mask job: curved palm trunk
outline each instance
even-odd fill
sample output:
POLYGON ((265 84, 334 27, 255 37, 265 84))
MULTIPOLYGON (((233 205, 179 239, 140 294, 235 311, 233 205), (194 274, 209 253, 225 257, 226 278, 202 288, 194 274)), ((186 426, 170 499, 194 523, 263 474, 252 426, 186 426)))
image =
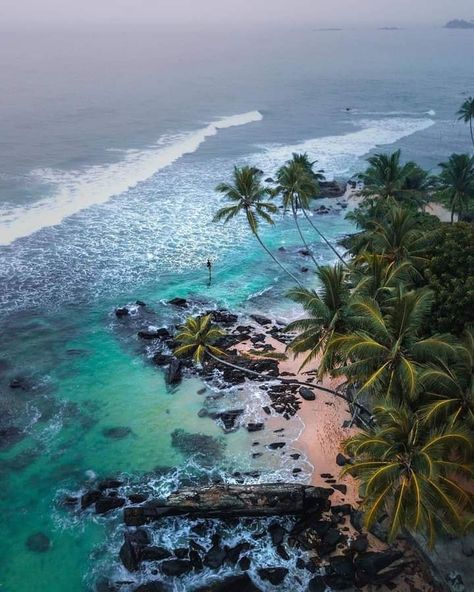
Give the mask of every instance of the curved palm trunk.
POLYGON ((470 127, 470 131, 471 139, 474 147, 474 135, 473 122, 473 118, 471 117, 469 121, 470 127))
POLYGON ((253 232, 254 236, 255 236, 259 243, 265 251, 282 270, 297 283, 300 287, 304 287, 300 281, 278 260, 263 242, 260 237, 256 232, 253 232))
POLYGON ((308 222, 317 233, 323 240, 326 244, 334 253, 339 259, 345 267, 349 268, 348 264, 346 263, 344 259, 338 252, 331 244, 328 240, 321 232, 312 222, 310 217, 307 212, 305 208, 301 208, 308 222))
POLYGON ((284 384, 294 384, 320 390, 339 398, 353 405, 358 409, 365 412, 371 417, 371 413, 364 406, 358 403, 347 396, 332 389, 327 388, 320 385, 289 379, 277 377, 267 377, 253 370, 245 368, 224 360, 207 351, 208 356, 218 363, 240 371, 242 371, 259 378, 268 378, 272 380, 276 380, 284 384))
POLYGON ((321 267, 314 257, 311 250, 304 237, 297 219, 297 214, 296 209, 294 204, 292 202, 292 206, 293 217, 298 231, 302 241, 306 249, 310 254, 310 256, 317 268, 318 270, 321 267))

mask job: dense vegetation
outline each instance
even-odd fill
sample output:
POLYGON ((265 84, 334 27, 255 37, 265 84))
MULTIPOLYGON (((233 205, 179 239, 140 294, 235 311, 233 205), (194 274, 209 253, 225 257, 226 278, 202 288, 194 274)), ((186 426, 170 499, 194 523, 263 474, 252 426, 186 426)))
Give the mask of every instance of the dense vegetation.
MULTIPOLYGON (((432 177, 414 162, 403 163, 400 151, 390 154, 377 154, 369 157, 367 170, 360 175, 363 184, 358 207, 350 214, 360 230, 345 241, 345 255, 332 245, 310 219, 311 202, 318 194, 320 175, 306 155, 296 155, 264 183, 262 171, 254 167, 234 168, 233 182, 219 185, 217 189, 230 203, 218 211, 214 220, 225 222, 242 213, 259 243, 297 285, 287 296, 303 306, 306 316, 287 327, 296 335, 289 348, 302 359, 302 366, 318 360, 319 375, 342 376, 372 408, 375 420, 374 426, 349 439, 344 446, 353 459, 343 471, 358 478, 368 527, 383 514, 389 514, 389 534, 392 539, 404 529, 425 534, 431 543, 439 532, 460 533, 472 526, 473 505, 472 484, 474 441, 474 225, 454 220, 469 216, 474 200, 474 156, 454 154, 440 166, 440 175, 432 177), (314 260, 318 288, 304 287, 265 245, 259 234, 260 223, 273 224, 278 210, 275 198, 280 198, 284 211, 290 211, 303 244, 314 260), (312 254, 307 232, 316 232, 339 260, 334 266, 321 266, 312 254), (444 223, 425 212, 427 204, 438 198, 450 207, 452 223, 444 223)), ((207 318, 184 327, 178 339, 182 345, 178 353, 191 352, 199 362, 204 352, 222 356, 201 337, 210 333, 209 344, 216 338, 207 318)), ((474 100, 467 100, 458 116, 473 126, 474 100)))

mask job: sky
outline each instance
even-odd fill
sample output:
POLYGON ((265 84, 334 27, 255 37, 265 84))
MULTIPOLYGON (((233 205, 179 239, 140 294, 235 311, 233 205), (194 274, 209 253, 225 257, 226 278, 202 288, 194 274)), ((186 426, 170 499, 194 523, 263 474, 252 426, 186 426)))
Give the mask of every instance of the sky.
POLYGON ((252 25, 264 23, 280 24, 308 24, 317 26, 412 25, 418 24, 439 25, 453 18, 474 19, 474 0, 0 0, 0 24, 63 24, 116 22, 123 23, 141 22, 151 24, 163 24, 171 22, 196 25, 229 23, 252 25))

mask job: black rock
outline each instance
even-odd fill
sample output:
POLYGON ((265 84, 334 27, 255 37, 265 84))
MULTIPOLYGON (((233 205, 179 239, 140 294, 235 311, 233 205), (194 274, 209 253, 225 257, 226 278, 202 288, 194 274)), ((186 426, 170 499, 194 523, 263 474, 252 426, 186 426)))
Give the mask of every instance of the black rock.
POLYGON ((283 543, 285 536, 287 532, 280 524, 276 523, 272 523, 269 527, 269 531, 273 545, 277 546, 283 543))
POLYGON ((173 555, 166 549, 162 547, 156 546, 146 546, 140 550, 140 558, 144 561, 160 561, 164 559, 167 559, 173 555))
POLYGON ((102 496, 102 492, 98 490, 90 490, 81 496, 81 507, 83 510, 87 508, 96 502, 102 496))
POLYGON ((364 525, 364 516, 362 512, 358 510, 354 509, 352 509, 350 516, 350 522, 353 528, 359 532, 362 532, 364 525))
POLYGON ((182 362, 175 358, 173 358, 166 372, 165 376, 165 380, 168 385, 173 385, 177 384, 181 381, 182 377, 182 362))
POLYGON ((0 450, 5 450, 9 448, 17 443, 22 440, 24 434, 22 430, 14 426, 9 426, 4 428, 0 428, 0 450))
POLYGON ((126 307, 123 307, 115 309, 115 315, 119 318, 121 318, 129 315, 129 311, 126 307))
POLYGON ((160 352, 159 352, 154 355, 152 359, 154 363, 158 366, 165 366, 171 363, 172 357, 171 355, 167 355, 160 352))
POLYGON ((262 409, 267 415, 270 415, 271 414, 271 410, 270 407, 266 406, 263 406, 262 409))
POLYGON ((193 568, 192 562, 188 560, 176 559, 169 559, 171 560, 166 560, 161 564, 160 568, 163 573, 168 576, 179 576, 192 570, 193 568))
POLYGON ((246 571, 250 568, 251 562, 250 558, 247 556, 243 556, 239 561, 238 563, 240 568, 242 571, 246 571))
POLYGON ((147 500, 148 496, 149 495, 138 493, 133 493, 129 495, 128 496, 129 501, 134 504, 138 504, 142 503, 147 500))
POLYGON ((205 557, 203 563, 208 567, 214 569, 218 569, 223 563, 226 557, 226 551, 217 545, 215 543, 208 552, 205 557))
POLYGON ((112 439, 122 439, 132 434, 131 428, 123 426, 116 426, 118 427, 106 428, 101 431, 105 437, 112 439))
POLYGON ((140 562, 139 551, 139 547, 128 538, 126 538, 120 549, 119 553, 119 557, 122 563, 127 570, 131 572, 138 571, 140 562))
POLYGON ((247 573, 235 576, 230 576, 219 582, 212 583, 198 589, 194 592, 261 592, 259 588, 253 583, 247 573))
POLYGON ((282 448, 287 444, 284 442, 275 442, 269 444, 268 447, 269 448, 273 450, 282 448))
POLYGON ((10 389, 20 389, 26 391, 28 391, 31 387, 31 386, 28 380, 22 377, 19 377, 12 379, 9 384, 10 389))
POLYGON ((403 557, 403 553, 401 552, 383 551, 385 552, 369 552, 358 555, 354 562, 356 570, 359 574, 364 574, 371 578, 377 575, 382 570, 388 567, 403 557))
POLYGON ((123 481, 122 481, 115 479, 106 479, 100 482, 99 482, 98 486, 97 486, 99 490, 103 491, 107 489, 116 489, 122 485, 123 485, 123 481))
POLYGON ((287 561, 291 558, 290 557, 284 545, 282 544, 281 544, 277 546, 276 550, 278 554, 283 560, 287 561))
POLYGON ((343 466, 347 463, 347 459, 346 458, 343 454, 339 453, 338 454, 336 458, 336 463, 337 465, 342 467, 343 466))
POLYGON ((347 486, 344 484, 333 484, 332 487, 337 490, 341 492, 344 495, 346 495, 347 491, 347 486))
POLYGON ((365 553, 367 550, 369 545, 367 537, 367 535, 361 535, 354 539, 350 542, 349 546, 351 550, 357 553, 365 553))
POLYGON ((258 574, 262 580, 267 580, 272 584, 276 586, 281 584, 285 578, 288 572, 288 568, 277 567, 273 568, 262 568, 258 570, 258 574))
POLYGON ((29 536, 26 542, 26 547, 31 551, 38 553, 43 553, 48 551, 51 546, 51 542, 49 538, 42 532, 38 532, 29 536))
POLYGON ((302 387, 299 389, 299 393, 304 400, 311 401, 316 399, 315 392, 314 394, 313 390, 307 387, 302 387))
POLYGON ((189 306, 187 300, 183 298, 182 298, 177 297, 172 299, 167 303, 180 308, 186 308, 189 306))
POLYGON ((138 332, 138 337, 145 340, 162 339, 166 339, 172 336, 166 328, 160 328, 155 330, 142 330, 138 332))
POLYGON ((298 460, 299 459, 301 455, 298 453, 294 453, 290 454, 290 457, 295 460, 298 460))
POLYGON ((197 550, 193 549, 190 549, 189 554, 189 559, 192 564, 194 571, 201 571, 203 568, 203 563, 201 558, 197 550))
POLYGON ((326 584, 323 577, 321 576, 316 576, 310 580, 308 587, 308 592, 325 592, 327 588, 326 584))
POLYGON ((134 592, 166 592, 167 589, 163 583, 157 580, 155 581, 149 582, 141 585, 134 589, 134 592))
POLYGON ((140 545, 148 545, 150 542, 150 538, 148 533, 145 529, 141 528, 137 528, 137 529, 133 531, 129 531, 125 532, 124 536, 125 540, 127 540, 135 544, 140 545))
POLYGON ((230 325, 235 324, 238 320, 238 316, 226 310, 212 310, 205 313, 211 315, 212 320, 216 323, 226 325, 230 325))
POLYGON ((176 548, 174 551, 175 556, 180 559, 184 559, 188 558, 189 554, 189 549, 184 547, 180 548, 176 548))
POLYGON ((251 548, 249 543, 243 542, 233 547, 226 550, 226 560, 232 564, 236 564, 242 552, 248 551, 251 548))
POLYGON ((254 432, 259 431, 264 429, 264 424, 260 422, 261 423, 250 423, 246 426, 248 431, 250 432, 254 432))
POLYGON ((125 499, 118 497, 105 496, 97 500, 95 504, 95 511, 99 514, 103 514, 115 509, 119 508, 125 505, 125 499))
POLYGON ((255 314, 253 314, 249 316, 259 324, 263 326, 271 325, 272 323, 271 319, 268 318, 261 315, 255 314))

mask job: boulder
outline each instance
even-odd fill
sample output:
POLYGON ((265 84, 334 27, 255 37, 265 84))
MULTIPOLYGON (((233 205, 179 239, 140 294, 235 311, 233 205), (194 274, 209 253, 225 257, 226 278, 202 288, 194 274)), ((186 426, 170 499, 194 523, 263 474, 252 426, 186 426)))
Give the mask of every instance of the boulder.
POLYGON ((256 322, 260 325, 263 326, 271 325, 272 323, 271 319, 268 318, 264 316, 256 314, 253 314, 249 316, 256 322))
POLYGON ((128 498, 132 504, 139 504, 144 502, 148 499, 148 495, 139 493, 133 493, 128 495, 128 498))
POLYGON ((99 499, 102 497, 102 492, 98 490, 90 490, 81 496, 81 509, 84 509, 83 510, 87 508, 93 504, 99 499))
POLYGON ((126 538, 120 549, 119 553, 119 557, 122 563, 127 570, 131 572, 138 571, 140 562, 139 551, 139 546, 134 543, 133 541, 128 538, 126 538))
POLYGON ((8 426, 4 428, 0 428, 0 450, 5 450, 11 447, 23 439, 23 432, 21 429, 14 426, 8 426))
POLYGON ((157 580, 154 581, 145 583, 146 584, 142 584, 133 590, 135 591, 133 592, 165 592, 168 590, 167 589, 163 583, 157 580))
POLYGON ((282 448, 287 445, 286 444, 285 442, 273 442, 275 443, 270 443, 268 446, 268 448, 273 450, 282 448))
POLYGON ((321 576, 316 576, 310 580, 308 587, 308 592, 324 592, 328 589, 327 588, 324 578, 321 576))
POLYGON ((120 308, 115 309, 115 315, 119 318, 125 317, 129 315, 130 314, 128 308, 124 307, 120 307, 120 308))
POLYGON ((221 581, 209 584, 194 591, 196 592, 261 592, 260 588, 255 585, 246 573, 234 576, 230 576, 221 581))
POLYGON ((203 563, 201 558, 197 550, 195 549, 190 549, 189 554, 189 559, 193 567, 194 572, 195 571, 201 571, 203 568, 203 563))
POLYGON ((259 431, 264 429, 264 424, 260 422, 258 423, 250 423, 246 426, 248 431, 250 432, 254 432, 259 431))
POLYGON ((187 308, 189 305, 186 299, 178 297, 176 297, 167 302, 169 303, 168 304, 181 308, 187 308))
POLYGON ((279 556, 284 560, 286 561, 290 560, 290 557, 284 545, 282 544, 281 544, 276 547, 276 551, 279 556))
POLYGON ((181 381, 182 377, 182 362, 176 358, 172 358, 171 362, 166 372, 165 376, 165 380, 168 385, 176 385, 181 381))
POLYGON ((171 336, 169 332, 166 328, 160 328, 158 329, 146 330, 142 330, 137 333, 138 337, 145 340, 164 339, 170 338, 171 336))
POLYGON ((277 586, 281 584, 284 580, 288 572, 288 568, 278 567, 274 567, 272 568, 262 568, 258 570, 259 577, 263 580, 269 581, 272 585, 277 586))
POLYGON ((244 571, 248 571, 249 568, 250 570, 251 562, 251 561, 249 557, 247 556, 243 556, 239 561, 238 563, 241 570, 244 571))
POLYGON ((316 396, 313 390, 307 387, 302 387, 299 389, 299 393, 304 400, 311 401, 316 399, 316 396))
POLYGON ((403 557, 403 553, 398 551, 384 551, 382 552, 368 552, 360 554, 355 558, 354 563, 358 576, 366 576, 370 580, 375 577, 378 573, 403 557))
POLYGON ((359 536, 358 536, 349 543, 349 547, 353 552, 360 553, 365 553, 367 550, 369 545, 367 537, 367 535, 361 535, 359 536))
POLYGON ((100 498, 95 502, 95 510, 97 514, 103 514, 115 509, 119 508, 124 506, 126 501, 124 498, 108 496, 104 496, 100 498))
POLYGON ((163 573, 168 576, 180 576, 187 573, 193 569, 193 565, 190 560, 176 559, 169 559, 171 560, 166 560, 161 563, 160 568, 163 573))
POLYGON ((167 559, 172 556, 171 552, 164 548, 159 546, 144 546, 140 551, 139 556, 141 560, 146 561, 160 561, 164 559, 167 559))
POLYGON ((273 522, 268 529, 270 534, 273 545, 277 546, 283 543, 285 536, 287 532, 280 524, 273 522))
POLYGON ((226 557, 226 551, 216 544, 214 544, 210 549, 204 558, 203 563, 208 567, 212 569, 217 569, 222 566, 226 557))
POLYGON ((124 426, 116 426, 118 427, 104 428, 102 431, 103 435, 107 438, 113 439, 117 440, 125 438, 133 433, 132 432, 131 428, 124 426))
POLYGON ((343 466, 348 462, 346 458, 343 454, 339 453, 338 453, 336 457, 336 463, 337 465, 342 467, 343 466))

